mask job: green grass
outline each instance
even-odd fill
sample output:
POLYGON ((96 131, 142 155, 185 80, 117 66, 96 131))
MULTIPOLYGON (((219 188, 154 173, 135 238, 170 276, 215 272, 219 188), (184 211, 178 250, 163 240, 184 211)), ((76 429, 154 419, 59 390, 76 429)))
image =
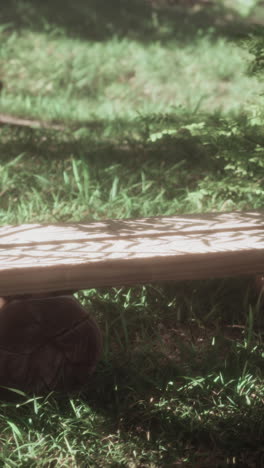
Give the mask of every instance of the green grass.
POLYGON ((192 111, 222 110, 235 112, 253 109, 257 99, 264 100, 260 96, 263 87, 257 78, 246 76, 245 72, 249 62, 249 55, 246 50, 237 44, 224 38, 213 39, 212 34, 197 32, 197 37, 183 47, 175 41, 171 40, 164 45, 158 42, 143 44, 131 39, 114 37, 102 43, 64 38, 55 38, 50 34, 24 31, 20 33, 2 33, 1 38, 4 44, 1 55, 2 78, 4 83, 1 99, 1 111, 52 120, 85 122, 94 119, 134 118, 139 111, 144 114, 169 112, 179 107, 186 107, 192 111))
MULTIPOLYGON (((170 26, 170 36, 166 38, 154 37, 152 41, 146 41, 147 37, 133 38, 123 34, 121 38, 117 25, 112 34, 103 41, 79 38, 76 32, 74 37, 68 36, 57 26, 49 26, 34 8, 34 2, 17 2, 17 8, 13 11, 11 6, 3 8, 3 25, 0 31, 1 46, 0 57, 1 76, 4 86, 1 96, 1 110, 5 112, 53 120, 85 122, 94 119, 134 118, 139 113, 161 113, 168 112, 182 106, 192 112, 213 110, 254 112, 254 105, 257 100, 263 101, 261 94, 263 86, 257 78, 247 76, 245 72, 250 62, 250 54, 240 45, 250 32, 243 32, 245 25, 238 24, 243 38, 238 40, 225 31, 213 26, 220 12, 208 18, 208 27, 200 25, 188 38, 188 32, 195 17, 186 15, 183 19, 177 9, 173 14, 175 32, 170 26), (12 24, 17 20, 15 13, 19 15, 20 25, 12 24), (187 26, 184 30, 180 20, 187 26)), ((89 20, 100 15, 100 9, 96 11, 92 1, 87 12, 84 7, 83 2, 79 2, 85 14, 83 20, 78 18, 80 29, 89 20)), ((149 12, 147 17, 152 18, 152 28, 156 33, 163 29, 157 20, 153 20, 154 13, 149 12)), ((128 8, 126 15, 127 21, 131 13, 128 8)), ((54 10, 44 8, 46 14, 54 10)), ((105 23, 110 27, 110 17, 105 23)), ((52 16, 54 22, 56 18, 56 11, 52 16)), ((87 24, 87 34, 91 31, 87 24)), ((74 14, 70 8, 69 14, 74 14)))
MULTIPOLYGON (((198 212, 264 209, 264 184, 263 79, 261 73, 249 73, 258 67, 262 56, 260 35, 252 23, 255 14, 260 19, 260 6, 247 17, 238 2, 232 2, 232 11, 221 2, 201 10, 180 7, 153 9, 139 2, 112 2, 111 9, 97 1, 53 2, 11 1, 1 8, 0 48, 0 69, 3 88, 0 97, 0 113, 52 123, 59 122, 63 130, 2 125, 0 131, 0 225, 33 222, 79 221, 198 212), (257 46, 257 66, 247 47, 249 36, 257 46)), ((0 407, 0 467, 107 467, 150 468, 179 466, 188 467, 263 466, 264 400, 263 369, 263 303, 254 290, 251 277, 126 288, 82 291, 77 296, 95 314, 104 335, 104 351, 96 372, 83 392, 77 395, 51 395, 35 398, 24 396, 16 401, 2 401, 0 407)))
POLYGON ((215 115, 178 115, 176 111, 173 115, 155 115, 126 122, 97 122, 98 128, 93 131, 87 128, 63 134, 55 132, 26 129, 3 129, 1 149, 2 158, 0 187, 1 193, 0 219, 2 223, 17 223, 33 221, 74 221, 106 218, 173 214, 179 212, 221 211, 233 209, 258 209, 263 207, 264 198, 263 185, 263 132, 261 126, 251 126, 245 118, 226 120, 215 115))

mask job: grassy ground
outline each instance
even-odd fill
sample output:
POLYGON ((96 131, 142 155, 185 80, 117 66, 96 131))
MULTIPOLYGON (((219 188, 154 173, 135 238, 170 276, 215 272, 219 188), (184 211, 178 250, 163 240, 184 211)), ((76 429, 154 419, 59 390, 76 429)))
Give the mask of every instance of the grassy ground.
MULTIPOLYGON (((62 130, 3 125, 0 130, 0 223, 75 221, 195 212, 264 209, 264 185, 263 78, 261 74, 248 74, 254 67, 254 58, 245 46, 250 33, 258 40, 261 5, 250 11, 242 10, 241 2, 220 2, 207 6, 182 7, 113 1, 110 8, 98 1, 54 2, 33 2, 29 1, 9 1, 1 9, 0 48, 1 113, 62 125, 62 130)), ((79 395, 24 398, 17 403, 1 401, 0 422, 0 464, 7 467, 185 467, 264 466, 263 307, 252 286, 252 278, 182 283, 129 288, 82 291, 78 298, 92 310, 101 326, 104 336, 104 352, 97 370, 86 389, 79 395)))

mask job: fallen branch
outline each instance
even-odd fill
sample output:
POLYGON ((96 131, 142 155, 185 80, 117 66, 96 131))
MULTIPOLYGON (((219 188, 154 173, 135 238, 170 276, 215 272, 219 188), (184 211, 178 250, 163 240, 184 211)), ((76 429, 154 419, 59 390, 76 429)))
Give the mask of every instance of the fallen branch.
POLYGON ((35 128, 40 128, 59 130, 65 130, 65 127, 61 125, 53 124, 44 121, 19 118, 4 114, 0 114, 0 125, 11 125, 28 127, 35 128))

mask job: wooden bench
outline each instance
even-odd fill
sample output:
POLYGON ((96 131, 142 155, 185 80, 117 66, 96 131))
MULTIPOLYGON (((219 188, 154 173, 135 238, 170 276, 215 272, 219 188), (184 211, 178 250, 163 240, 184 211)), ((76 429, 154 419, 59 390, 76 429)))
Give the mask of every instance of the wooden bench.
POLYGON ((15 226, 4 226, 0 228, 0 296, 45 293, 54 291, 77 290, 98 287, 129 285, 174 280, 183 280, 264 274, 264 212, 228 213, 183 216, 157 217, 138 219, 111 220, 86 224, 56 224, 52 225, 30 224, 15 226))

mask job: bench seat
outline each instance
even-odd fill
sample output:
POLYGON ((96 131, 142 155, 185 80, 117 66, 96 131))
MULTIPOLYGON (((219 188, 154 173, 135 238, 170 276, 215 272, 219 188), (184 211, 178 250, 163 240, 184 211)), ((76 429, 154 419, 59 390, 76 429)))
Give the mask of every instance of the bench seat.
POLYGON ((96 287, 131 285, 172 280, 185 280, 263 274, 264 270, 264 212, 234 212, 228 213, 156 217, 136 219, 109 220, 84 224, 80 223, 43 225, 39 224, 27 224, 15 226, 0 226, 0 295, 45 293, 55 291, 86 289, 96 287))

